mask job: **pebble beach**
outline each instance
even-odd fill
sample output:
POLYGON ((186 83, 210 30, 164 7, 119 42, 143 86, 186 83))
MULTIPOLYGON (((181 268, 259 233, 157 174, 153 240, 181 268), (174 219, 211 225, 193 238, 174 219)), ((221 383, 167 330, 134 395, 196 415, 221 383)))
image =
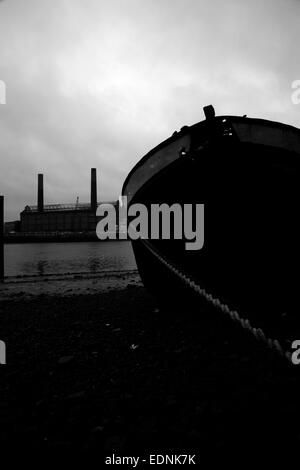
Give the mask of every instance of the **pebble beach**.
POLYGON ((0 366, 1 380, 0 388, 1 448, 24 451, 40 452, 44 454, 62 451, 73 454, 78 451, 96 452, 100 460, 110 454, 126 455, 130 452, 144 452, 188 451, 198 456, 234 453, 236 448, 245 451, 251 446, 275 453, 285 446, 293 448, 299 444, 300 432, 292 428, 291 423, 297 423, 299 412, 298 398, 299 376, 297 368, 286 363, 268 350, 208 306, 197 311, 177 311, 161 308, 154 297, 144 289, 137 271, 133 270, 119 274, 53 276, 10 279, 1 285, 0 339, 6 342, 7 364, 0 366))

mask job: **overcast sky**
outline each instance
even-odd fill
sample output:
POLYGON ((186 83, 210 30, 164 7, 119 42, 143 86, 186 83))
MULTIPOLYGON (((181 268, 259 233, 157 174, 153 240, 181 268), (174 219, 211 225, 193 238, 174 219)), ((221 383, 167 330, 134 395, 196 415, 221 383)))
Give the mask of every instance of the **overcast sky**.
POLYGON ((0 194, 6 195, 6 220, 16 219, 25 204, 36 204, 36 174, 43 171, 45 182, 45 203, 74 202, 78 195, 81 202, 89 201, 90 167, 98 167, 98 200, 117 199, 124 179, 131 168, 146 152, 184 125, 189 125, 203 119, 202 106, 214 104, 217 114, 233 114, 272 119, 300 127, 300 106, 291 102, 291 83, 300 77, 299 47, 300 19, 300 0, 29 0, 1 0, 0 5, 0 79, 6 83, 6 104, 0 104, 0 194))

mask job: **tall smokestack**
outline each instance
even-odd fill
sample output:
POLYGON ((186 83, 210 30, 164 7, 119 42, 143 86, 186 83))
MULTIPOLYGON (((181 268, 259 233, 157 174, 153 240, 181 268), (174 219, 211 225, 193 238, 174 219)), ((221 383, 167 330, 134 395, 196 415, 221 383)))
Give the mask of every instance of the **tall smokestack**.
POLYGON ((91 210, 96 213, 97 207, 97 183, 96 168, 91 168, 91 210))
POLYGON ((44 210, 44 199, 43 180, 43 174, 38 174, 38 211, 41 212, 44 210))

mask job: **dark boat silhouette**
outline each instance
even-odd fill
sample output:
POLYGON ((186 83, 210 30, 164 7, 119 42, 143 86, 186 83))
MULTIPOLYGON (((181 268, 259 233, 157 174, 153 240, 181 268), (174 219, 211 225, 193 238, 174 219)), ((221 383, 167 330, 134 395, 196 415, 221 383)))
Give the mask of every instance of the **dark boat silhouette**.
POLYGON ((178 278, 176 269, 191 279, 207 293, 259 324, 285 316, 297 316, 299 253, 298 195, 299 191, 300 130, 291 126, 266 120, 235 116, 215 116, 213 106, 203 108, 207 119, 189 127, 186 126, 156 147, 140 160, 128 175, 123 186, 123 195, 127 196, 129 206, 134 203, 141 203, 149 207, 152 203, 183 204, 203 203, 205 208, 205 239, 203 249, 196 251, 185 250, 185 240, 136 240, 132 242, 138 268, 144 284, 166 301, 180 298, 187 285, 178 278))

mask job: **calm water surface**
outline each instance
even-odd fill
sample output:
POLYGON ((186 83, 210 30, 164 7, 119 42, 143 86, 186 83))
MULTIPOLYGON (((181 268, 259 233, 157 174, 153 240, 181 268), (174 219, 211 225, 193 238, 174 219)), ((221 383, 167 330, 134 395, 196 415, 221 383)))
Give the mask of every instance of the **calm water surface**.
POLYGON ((5 246, 5 276, 41 275, 71 273, 80 273, 78 272, 93 273, 103 271, 129 270, 136 269, 136 265, 130 241, 108 241, 106 242, 53 243, 11 244, 5 246))

